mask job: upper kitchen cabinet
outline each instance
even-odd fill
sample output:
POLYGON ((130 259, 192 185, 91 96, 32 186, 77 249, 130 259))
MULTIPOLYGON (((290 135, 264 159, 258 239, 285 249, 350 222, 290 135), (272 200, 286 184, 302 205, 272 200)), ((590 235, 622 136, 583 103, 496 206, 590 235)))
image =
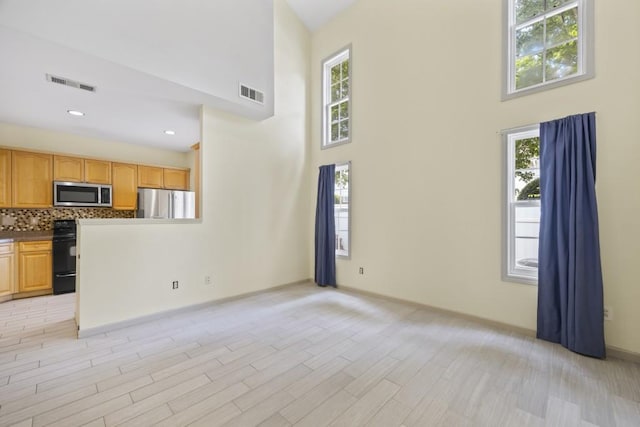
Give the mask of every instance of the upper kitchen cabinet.
POLYGON ((138 186, 145 188, 157 188, 161 189, 164 188, 163 177, 164 179, 164 169, 160 167, 156 167, 139 165, 138 168, 138 186))
POLYGON ((122 210, 136 210, 137 194, 137 176, 138 169, 137 165, 120 163, 112 163, 113 209, 122 210))
POLYGON ((189 190, 189 169, 171 169, 165 168, 164 171, 163 181, 165 189, 180 190, 189 190))
POLYGON ((111 174, 112 170, 112 166, 111 162, 107 161, 87 159, 84 161, 85 165, 84 170, 84 181, 88 183, 101 184, 112 184, 112 178, 111 174))
POLYGON ((111 162, 107 161, 80 158, 54 155, 54 181, 60 181, 83 182, 98 184, 111 184, 111 162))
POLYGON ((11 205, 11 151, 9 150, 0 149, 0 208, 10 207, 11 205))
POLYGON ((46 208, 52 206, 52 200, 53 156, 49 154, 13 151, 12 156, 12 207, 19 208, 46 208))
POLYGON ((54 155, 53 160, 54 181, 73 182, 82 182, 84 177, 84 160, 80 158, 63 156, 54 155))

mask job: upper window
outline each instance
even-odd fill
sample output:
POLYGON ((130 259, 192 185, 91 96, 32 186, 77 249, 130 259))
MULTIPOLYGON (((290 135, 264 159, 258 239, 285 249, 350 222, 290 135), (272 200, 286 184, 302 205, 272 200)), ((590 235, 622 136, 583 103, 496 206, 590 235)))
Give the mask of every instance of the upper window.
POLYGON ((506 0, 508 4, 508 41, 507 46, 508 67, 505 98, 558 86, 593 76, 592 57, 593 44, 591 35, 592 15, 589 10, 590 0, 506 0))
POLYGON ((350 162, 342 164, 336 164, 335 170, 334 203, 335 233, 335 250, 336 256, 343 257, 350 257, 350 176, 350 162))
POLYGON ((323 131, 322 148, 350 142, 351 84, 350 47, 339 52, 323 62, 323 131))
POLYGON ((538 266, 538 247, 540 216, 540 157, 539 126, 509 132, 505 135, 507 164, 506 183, 506 242, 505 279, 533 284, 537 284, 538 266))

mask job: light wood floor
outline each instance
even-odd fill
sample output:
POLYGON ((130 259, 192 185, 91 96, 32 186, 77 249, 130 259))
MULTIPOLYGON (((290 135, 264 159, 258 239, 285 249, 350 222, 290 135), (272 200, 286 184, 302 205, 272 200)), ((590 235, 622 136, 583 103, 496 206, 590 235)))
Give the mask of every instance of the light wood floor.
POLYGON ((39 426, 113 425, 212 426, 401 426, 640 426, 640 365, 613 359, 601 361, 575 355, 560 347, 517 334, 496 330, 470 321, 390 301, 305 285, 298 285, 217 305, 197 311, 80 340, 75 339, 74 295, 50 296, 0 303, 0 425, 39 426))

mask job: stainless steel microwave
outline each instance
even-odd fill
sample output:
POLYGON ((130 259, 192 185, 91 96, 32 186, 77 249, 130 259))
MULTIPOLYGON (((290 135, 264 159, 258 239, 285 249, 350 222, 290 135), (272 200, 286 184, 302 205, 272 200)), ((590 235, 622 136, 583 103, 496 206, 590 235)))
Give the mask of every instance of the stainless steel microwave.
POLYGON ((80 183, 74 182, 62 182, 56 181, 53 188, 54 194, 54 206, 67 207, 112 207, 112 185, 80 183))

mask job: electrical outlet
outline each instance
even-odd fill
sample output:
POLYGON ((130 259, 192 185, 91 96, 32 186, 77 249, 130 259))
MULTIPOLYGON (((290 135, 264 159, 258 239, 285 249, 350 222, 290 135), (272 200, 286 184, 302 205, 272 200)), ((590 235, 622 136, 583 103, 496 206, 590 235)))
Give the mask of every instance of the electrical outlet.
POLYGON ((609 306, 605 306, 604 309, 604 319, 605 321, 609 321, 613 320, 613 309, 609 306))
POLYGON ((179 282, 177 281, 173 281, 172 284, 172 289, 178 289, 179 285, 179 282))
POLYGON ((212 279, 210 275, 206 275, 204 278, 204 284, 207 285, 211 285, 212 283, 212 279))
POLYGON ((363 267, 359 267, 359 274, 362 275, 364 274, 364 269, 363 267))

